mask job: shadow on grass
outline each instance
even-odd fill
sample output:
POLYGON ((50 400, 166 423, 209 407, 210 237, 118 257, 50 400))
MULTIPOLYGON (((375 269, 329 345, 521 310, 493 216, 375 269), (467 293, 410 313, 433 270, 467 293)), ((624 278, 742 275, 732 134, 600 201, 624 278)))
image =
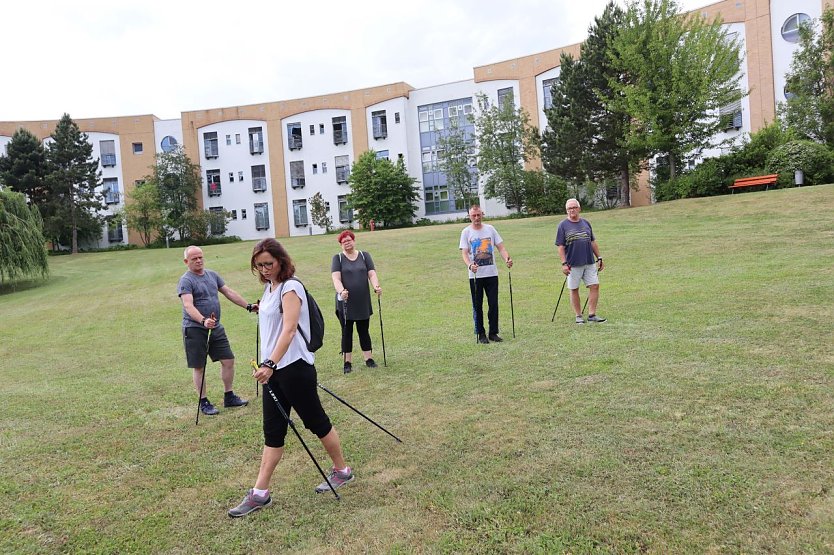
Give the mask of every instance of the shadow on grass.
POLYGON ((0 282, 0 296, 12 294, 18 292, 36 288, 47 285, 49 283, 59 281, 64 277, 51 277, 49 278, 42 278, 22 280, 16 281, 0 282))

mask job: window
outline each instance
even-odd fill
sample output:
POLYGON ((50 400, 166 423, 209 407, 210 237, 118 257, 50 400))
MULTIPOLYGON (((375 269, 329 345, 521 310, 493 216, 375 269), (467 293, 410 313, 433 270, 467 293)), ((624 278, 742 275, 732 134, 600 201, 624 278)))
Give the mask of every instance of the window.
POLYGON ((389 151, 387 150, 384 150, 376 152, 376 158, 377 160, 382 159, 389 160, 389 151))
POLYGON ((251 167, 252 184, 252 188, 253 192, 261 192, 266 191, 267 187, 267 183, 265 169, 265 165, 257 165, 251 167))
POLYGON ((349 206, 347 199, 347 195, 340 195, 338 197, 339 219, 340 223, 347 223, 353 221, 353 210, 349 206))
POLYGON ((552 87, 558 82, 558 78, 544 79, 542 83, 543 89, 543 108, 548 109, 552 107, 553 103, 552 92, 552 87))
POLYGON ((209 197, 216 196, 220 196, 222 193, 222 189, 220 179, 220 170, 218 169, 216 170, 207 170, 206 175, 208 194, 209 197))
POLYGON ((290 168, 291 186, 295 189, 302 188, 305 186, 304 165, 304 161, 290 161, 290 168))
POLYGON ((326 162, 322 162, 322 174, 326 174, 327 173, 327 169, 326 162))
POLYGON ((243 171, 238 171, 238 181, 241 182, 244 180, 244 176, 243 171))
POLYGON ((241 209, 241 218, 242 220, 246 220, 247 218, 247 213, 246 209, 241 209))
POLYGON ((269 229, 269 220, 268 203, 258 203, 254 205, 256 222, 255 221, 255 226, 257 230, 265 230, 269 229))
POLYGON ((162 139, 160 145, 163 152, 168 153, 176 149, 178 145, 178 141, 174 137, 170 136, 167 136, 162 139))
POLYGON ((293 205, 294 225, 297 227, 308 226, 307 211, 306 200, 301 200, 293 200, 293 205))
POLYGON ((795 93, 791 92, 787 83, 783 89, 783 92, 786 100, 790 100, 794 98, 796 96, 795 93))
MULTIPOLYGON (((264 150, 263 137, 262 128, 260 127, 248 128, 249 140, 250 154, 262 154, 264 150)), ((300 127, 299 129, 299 137, 300 135, 300 127)))
POLYGON ((498 99, 498 104, 499 108, 503 108, 508 104, 506 103, 513 104, 513 91, 512 86, 508 88, 500 89, 497 91, 498 99))
POLYGON ((312 164, 312 172, 314 175, 318 173, 318 164, 312 164))
POLYGON ((225 231, 225 224, 224 211, 223 207, 209 207, 209 212, 211 216, 210 221, 210 235, 222 235, 225 231))
POLYGON ((118 179, 114 178, 103 178, 103 192, 105 199, 105 203, 109 205, 112 204, 119 204, 120 199, 118 183, 118 179))
POLYGON ((241 144, 241 136, 238 132, 238 134, 235 134, 235 140, 236 144, 241 144))
POLYGON ((444 115, 444 111, 442 108, 434 109, 430 107, 423 107, 418 113, 418 117, 420 128, 420 132, 425 132, 437 130, 441 130, 445 128, 444 115))
POLYGON ((311 136, 315 135, 315 125, 313 124, 312 123, 309 127, 309 131, 311 136))
POLYGON ((346 116, 341 116, 332 118, 333 132, 334 133, 333 141, 334 145, 347 144, 348 140, 347 135, 346 116))
POLYGON ((325 125, 322 123, 320 123, 319 126, 319 134, 324 134, 325 130, 325 125))
POLYGON ((231 145, 232 144, 231 139, 231 135, 227 134, 226 137, 226 143, 227 145, 231 145))
POLYGON ((800 38, 799 33, 799 29, 802 24, 811 20, 810 15, 803 13, 796 13, 787 18, 783 24, 781 30, 782 38, 788 42, 794 43, 798 43, 800 38))
POLYGON ((297 150, 302 148, 302 144, 301 125, 300 123, 287 123, 288 142, 288 146, 289 150, 297 150))
POLYGON ((231 210, 230 215, 231 213, 231 219, 233 220, 237 220, 237 210, 231 210))
POLYGON ((349 155, 344 155, 335 157, 336 179, 337 184, 345 184, 348 182, 349 170, 350 172, 349 163, 349 155))
POLYGON ((104 167, 111 167, 116 165, 115 140, 105 140, 100 142, 101 165, 104 167))
POLYGON ((423 173, 426 173, 438 171, 438 150, 433 147, 424 147, 421 156, 423 173))
POLYGON ((395 112, 394 116, 395 122, 395 124, 399 124, 400 122, 400 114, 399 112, 395 112))
POLYGON ((722 128, 726 131, 741 129, 743 120, 741 102, 740 100, 719 108, 719 117, 721 118, 722 128))
POLYGON ((216 132, 209 132, 204 134, 204 151, 206 159, 216 158, 219 156, 218 137, 216 132))
POLYGON ((372 112, 372 116, 373 136, 375 140, 383 139, 387 138, 387 121, 386 110, 372 112))
POLYGON ((139 142, 136 142, 132 143, 132 149, 134 154, 142 154, 143 152, 143 143, 139 142))
POLYGON ((234 183, 235 179, 234 176, 234 172, 229 172, 229 182, 234 183))
POLYGON ((107 222, 108 234, 108 241, 111 243, 119 242, 123 242, 124 239, 123 234, 123 228, 120 222, 114 221, 114 218, 108 218, 107 222))
POLYGON ((452 207, 449 198, 449 193, 446 185, 442 185, 440 186, 434 186, 425 188, 424 193, 426 214, 434 214, 451 211, 452 207))

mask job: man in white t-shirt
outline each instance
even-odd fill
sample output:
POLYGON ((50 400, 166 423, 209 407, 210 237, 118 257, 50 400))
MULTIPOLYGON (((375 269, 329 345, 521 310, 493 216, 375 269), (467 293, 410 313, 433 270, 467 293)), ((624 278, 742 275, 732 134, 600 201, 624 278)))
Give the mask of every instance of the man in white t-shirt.
POLYGON ((479 205, 473 205, 469 211, 469 217, 472 223, 461 232, 459 247, 468 270, 475 328, 479 343, 500 342, 498 323, 498 271, 494 257, 496 248, 510 269, 513 263, 504 245, 501 237, 492 225, 482 223, 483 213, 479 205), (487 336, 483 321, 483 294, 486 293, 488 304, 489 332, 487 336))

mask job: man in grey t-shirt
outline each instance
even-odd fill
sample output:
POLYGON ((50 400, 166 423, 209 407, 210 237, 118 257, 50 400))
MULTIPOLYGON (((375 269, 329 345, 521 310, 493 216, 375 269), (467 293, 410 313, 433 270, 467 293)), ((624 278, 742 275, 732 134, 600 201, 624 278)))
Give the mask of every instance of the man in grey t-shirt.
POLYGON ((495 264, 495 249, 501 254, 508 268, 512 268, 513 262, 504 245, 503 240, 493 226, 482 223, 483 213, 479 205, 473 205, 468 212, 472 223, 462 230, 459 245, 463 260, 468 269, 476 334, 480 343, 501 342, 498 325, 498 270, 495 264), (488 304, 489 335, 487 336, 483 321, 483 294, 486 293, 488 304))
POLYGON ((207 357, 211 355, 212 361, 221 360, 221 377, 225 390, 224 407, 244 406, 249 403, 235 394, 233 390, 234 366, 234 356, 224 329, 220 321, 221 308, 217 292, 221 293, 233 303, 250 311, 257 310, 257 306, 247 304, 243 297, 229 287, 217 273, 204 268, 203 252, 198 246, 188 246, 184 252, 184 262, 188 268, 178 282, 177 291, 182 303, 182 332, 188 367, 193 370, 193 380, 200 399, 200 409, 203 414, 213 415, 219 412, 206 397, 204 375, 207 357))
POLYGON ((589 290, 589 296, 588 301, 589 313, 588 321, 600 323, 607 320, 598 316, 596 312, 599 295, 599 283, 598 272, 604 269, 603 261, 599 251, 591 225, 587 220, 580 218, 581 207, 577 199, 571 198, 566 201, 566 210, 568 218, 559 223, 555 244, 557 245, 563 273, 565 274, 570 296, 571 305, 576 315, 576 324, 585 324, 582 311, 580 307, 579 288, 580 282, 584 281, 589 290))

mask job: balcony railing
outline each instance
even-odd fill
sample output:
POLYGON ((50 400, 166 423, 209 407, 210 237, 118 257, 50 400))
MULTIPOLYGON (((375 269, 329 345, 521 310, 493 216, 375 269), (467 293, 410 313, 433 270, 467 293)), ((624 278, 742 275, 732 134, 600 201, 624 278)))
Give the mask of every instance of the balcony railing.
POLYGON ((335 145, 347 144, 347 132, 340 130, 334 130, 334 136, 333 141, 335 145))
POLYGON ((387 124, 379 122, 378 123, 374 123, 373 128, 373 133, 374 139, 383 139, 387 138, 387 124))
POLYGON ((252 187, 254 192, 261 192, 266 191, 267 185, 267 181, 265 177, 257 177, 253 179, 253 183, 252 187))
POLYGON ((264 148, 263 141, 255 140, 250 140, 250 154, 261 154, 264 152, 264 148))
POLYGON ((208 182, 208 196, 221 196, 222 192, 221 184, 218 182, 208 182))
POLYGON ((302 188, 305 186, 305 178, 303 177, 293 177, 295 178, 291 178, 291 187, 295 189, 302 188))
POLYGON ((105 193, 105 203, 109 205, 110 204, 118 204, 120 199, 119 196, 119 192, 116 190, 106 190, 105 193))
POLYGON ((205 146, 205 158, 215 158, 219 157, 218 141, 216 139, 212 140, 206 141, 205 146))
POLYGON ((116 154, 115 153, 111 154, 101 154, 101 165, 104 167, 109 167, 116 166, 116 154))
POLYGON ((300 136, 291 135, 288 139, 288 146, 290 150, 297 150, 302 148, 302 144, 303 142, 300 136))
POLYGON ((347 183, 349 174, 349 168, 345 166, 336 167, 336 179, 337 183, 342 184, 347 183))

